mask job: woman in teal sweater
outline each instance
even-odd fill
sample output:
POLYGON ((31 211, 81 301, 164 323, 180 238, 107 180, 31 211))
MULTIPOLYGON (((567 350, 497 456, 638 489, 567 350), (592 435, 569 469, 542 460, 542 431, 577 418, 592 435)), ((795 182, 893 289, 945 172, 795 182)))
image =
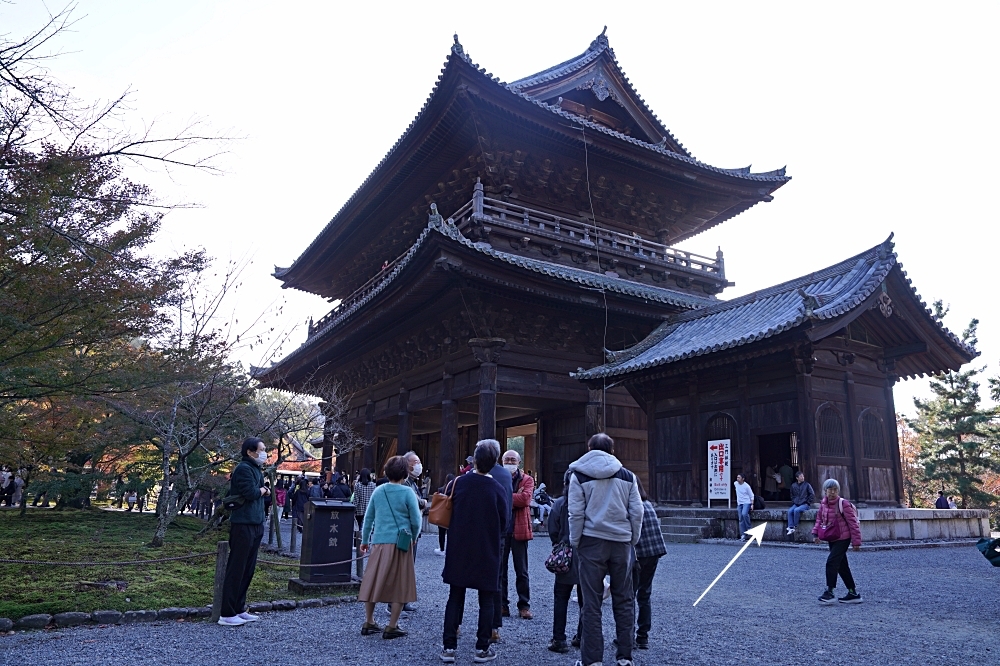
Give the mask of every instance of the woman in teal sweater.
POLYGON ((402 456, 394 456, 386 463, 385 470, 389 482, 376 488, 368 503, 361 531, 361 554, 371 551, 357 599, 365 603, 366 618, 361 630, 362 636, 381 632, 384 640, 408 635, 398 625, 398 619, 404 604, 417 600, 413 556, 397 547, 399 532, 406 531, 414 541, 420 533, 422 518, 416 496, 410 487, 404 484, 409 472, 407 462, 402 456), (374 622, 374 609, 377 602, 391 603, 390 623, 383 629, 374 622))

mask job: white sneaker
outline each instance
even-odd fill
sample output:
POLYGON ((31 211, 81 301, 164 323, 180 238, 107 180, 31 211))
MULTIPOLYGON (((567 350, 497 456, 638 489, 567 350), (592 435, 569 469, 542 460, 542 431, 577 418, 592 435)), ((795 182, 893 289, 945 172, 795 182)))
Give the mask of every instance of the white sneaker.
POLYGON ((794 533, 797 530, 794 528, 787 528, 786 531, 786 535, 790 535, 794 533))
POLYGON ((444 556, 446 552, 438 548, 435 548, 433 552, 435 553, 433 554, 440 556, 444 556))
POLYGON ((626 659, 622 658, 624 659, 618 659, 616 663, 616 666, 634 666, 634 662, 631 660, 626 659))
POLYGON ((247 612, 243 612, 236 616, 240 618, 247 622, 251 622, 260 620, 260 616, 247 612))
POLYGON ((224 626, 240 626, 246 623, 248 621, 238 616, 233 616, 231 617, 222 617, 218 620, 218 624, 224 626))

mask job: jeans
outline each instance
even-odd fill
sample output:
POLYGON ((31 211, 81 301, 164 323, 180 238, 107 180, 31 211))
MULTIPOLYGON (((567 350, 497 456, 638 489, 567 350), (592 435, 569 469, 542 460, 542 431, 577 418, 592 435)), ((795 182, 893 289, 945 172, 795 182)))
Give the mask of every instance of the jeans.
POLYGON ((233 617, 246 610, 246 595, 254 574, 259 546, 263 536, 263 525, 230 524, 229 548, 230 547, 223 587, 221 607, 221 617, 233 617))
POLYGON ((547 523, 548 516, 551 511, 551 504, 546 505, 538 505, 539 520, 542 525, 546 525, 547 523))
MULTIPOLYGON (((466 588, 451 586, 445 611, 443 637, 443 648, 448 649, 455 649, 457 645, 457 631, 462 621, 466 594, 466 588)), ((490 643, 495 599, 498 593, 478 590, 479 609, 477 631, 476 650, 486 650, 490 643)))
POLYGON ((528 570, 528 542, 515 540, 512 535, 507 535, 503 544, 503 557, 501 563, 501 570, 500 591, 502 606, 509 609, 508 594, 508 577, 510 556, 513 555, 514 567, 516 579, 515 584, 518 597, 517 604, 518 610, 530 608, 530 590, 528 570))
POLYGON ((604 645, 602 621, 602 607, 604 588, 604 577, 610 574, 612 605, 616 628, 617 648, 616 660, 625 659, 631 661, 633 641, 632 635, 635 619, 634 595, 631 574, 631 562, 632 546, 627 542, 615 542, 593 537, 583 536, 574 554, 578 559, 579 588, 583 596, 583 616, 581 636, 581 660, 583 664, 602 663, 604 653, 604 645))
POLYGON ((855 582, 847 560, 847 552, 850 546, 850 539, 834 541, 829 543, 830 552, 826 564, 826 580, 827 588, 831 590, 835 589, 837 582, 838 573, 848 590, 855 590, 855 582))
MULTIPOLYGON (((568 608, 569 602, 574 584, 561 584, 557 582, 554 585, 553 626, 553 640, 563 641, 567 641, 566 631, 568 608)), ((579 637, 581 633, 583 598, 582 593, 578 591, 577 597, 581 612, 578 613, 578 621, 575 636, 579 637)))
POLYGON ((751 527, 750 513, 752 506, 751 504, 739 504, 738 509, 740 532, 741 534, 745 534, 751 527))
POLYGON ((638 626, 636 637, 642 639, 647 639, 651 626, 651 600, 652 585, 659 559, 658 557, 645 557, 637 559, 633 569, 633 587, 638 605, 638 626))
POLYGON ((787 523, 789 529, 795 529, 800 521, 801 514, 810 509, 809 504, 804 504, 802 505, 794 505, 790 507, 787 513, 787 523))

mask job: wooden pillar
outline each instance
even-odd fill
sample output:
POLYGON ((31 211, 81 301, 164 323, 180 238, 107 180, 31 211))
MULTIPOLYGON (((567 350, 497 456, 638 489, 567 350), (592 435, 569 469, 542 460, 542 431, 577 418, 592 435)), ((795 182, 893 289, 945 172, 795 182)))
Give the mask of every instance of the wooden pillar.
POLYGON ((318 405, 324 417, 323 440, 321 450, 321 473, 328 481, 332 477, 333 461, 335 453, 335 439, 336 433, 333 428, 333 420, 330 416, 331 412, 331 406, 325 402, 320 402, 318 405))
POLYGON ((497 365, 501 349, 505 344, 505 340, 498 338, 472 338, 469 342, 475 358, 480 364, 479 416, 478 431, 479 440, 496 438, 496 403, 497 381, 497 365))
POLYGON ((851 490, 853 495, 850 499, 859 500, 869 499, 870 495, 862 464, 863 450, 863 444, 858 417, 855 383, 852 372, 846 370, 844 374, 846 400, 847 404, 847 421, 846 425, 852 463, 851 469, 854 477, 854 486, 851 490))
POLYGON ((585 413, 585 434, 588 439, 595 434, 604 431, 604 408, 603 404, 604 396, 604 388, 588 388, 588 400, 585 413))
POLYGON ((809 347, 801 351, 795 362, 799 428, 798 437, 799 468, 805 474, 806 480, 814 484, 818 481, 818 470, 816 463, 817 442, 814 424, 812 401, 812 382, 811 373, 814 366, 813 349, 809 347))
POLYGON ((659 490, 657 466, 661 462, 657 454, 658 449, 656 419, 656 397, 654 385, 651 383, 645 394, 645 406, 647 421, 647 457, 649 468, 649 485, 646 489, 647 494, 655 502, 663 501, 668 498, 662 497, 659 490))
POLYGON ((367 443, 363 451, 363 467, 375 472, 377 448, 377 426, 374 418, 375 410, 374 396, 370 393, 366 406, 365 419, 365 427, 364 436, 367 443))
POLYGON ((408 401, 408 390, 405 388, 401 388, 399 394, 398 426, 397 441, 397 455, 401 455, 411 450, 411 415, 408 411, 407 405, 408 401))
POLYGON ((738 370, 738 390, 739 410, 738 433, 738 444, 741 453, 742 473, 746 482, 750 484, 756 493, 760 494, 762 490, 762 485, 758 475, 759 469, 759 451, 752 444, 750 433, 750 397, 747 374, 747 366, 743 365, 738 370))
POLYGON ((890 446, 890 454, 893 465, 893 476, 895 488, 895 498, 898 506, 904 507, 904 491, 899 444, 894 401, 893 387, 898 378, 894 373, 887 373, 884 391, 886 404, 884 421, 890 446))
POLYGON ((707 453, 701 441, 700 430, 700 406, 697 379, 693 374, 689 379, 689 409, 690 431, 691 483, 691 499, 699 504, 704 498, 706 507, 708 506, 707 489, 701 486, 701 471, 707 457, 707 453))
POLYGON ((450 473, 457 473, 458 469, 457 463, 459 439, 458 408, 456 403, 452 398, 453 376, 444 372, 443 379, 443 393, 441 409, 441 429, 440 450, 439 473, 442 481, 450 473))

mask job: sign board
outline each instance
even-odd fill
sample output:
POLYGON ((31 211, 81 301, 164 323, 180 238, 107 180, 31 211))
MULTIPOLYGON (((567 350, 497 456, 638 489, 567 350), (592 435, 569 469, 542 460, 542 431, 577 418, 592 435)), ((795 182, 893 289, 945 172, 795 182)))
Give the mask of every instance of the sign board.
POLYGON ((719 499, 730 500, 731 466, 731 439, 708 441, 708 500, 719 499))

